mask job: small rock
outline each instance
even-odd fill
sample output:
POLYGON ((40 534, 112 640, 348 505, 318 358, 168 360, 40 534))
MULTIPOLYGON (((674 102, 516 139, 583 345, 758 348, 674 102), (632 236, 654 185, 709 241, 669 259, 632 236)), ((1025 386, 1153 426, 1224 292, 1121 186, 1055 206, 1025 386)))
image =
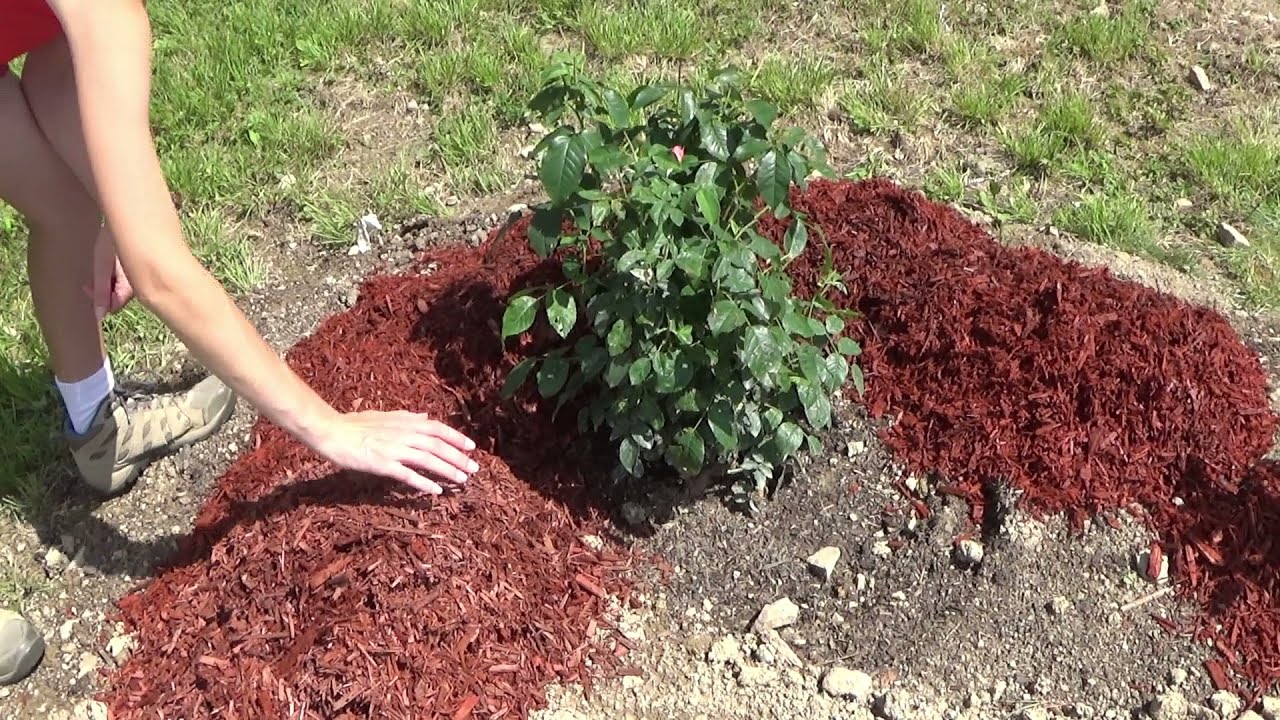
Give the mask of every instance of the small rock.
POLYGON ((605 548, 605 544, 603 539, 596 535, 586 535, 581 538, 584 545, 586 546, 594 552, 599 552, 605 548))
POLYGON ((1238 716, 1235 720, 1264 720, 1263 716, 1252 710, 1246 710, 1238 716))
POLYGON ((1176 687, 1185 684, 1188 678, 1188 674, 1186 670, 1181 668, 1176 668, 1169 671, 1168 677, 1168 681, 1171 686, 1176 687))
POLYGON ((832 546, 822 548, 811 555, 807 560, 808 566, 811 572, 825 582, 830 580, 833 571, 841 555, 840 548, 832 546))
POLYGON ((1223 718, 1234 718, 1240 713, 1243 708, 1243 703, 1240 698, 1228 691, 1224 690, 1220 690, 1212 694, 1208 700, 1208 706, 1214 710, 1223 718))
POLYGON ((773 630, 793 624, 799 618, 799 607, 788 598, 783 598, 764 607, 753 623, 752 629, 757 632, 768 630, 773 630))
POLYGON ((1192 201, 1186 198, 1178 198, 1175 202, 1175 207, 1179 210, 1185 211, 1186 210, 1190 210, 1193 206, 1192 201))
POLYGON ((530 132, 535 135, 543 135, 547 133, 546 127, 540 123, 536 122, 531 122, 528 127, 530 132))
POLYGON ((78 621, 78 618, 74 618, 64 622, 59 629, 59 637, 65 642, 70 640, 74 632, 75 625, 78 621))
POLYGON ((759 634, 765 642, 761 649, 768 647, 772 652, 774 659, 786 665, 797 667, 802 667, 804 664, 781 635, 776 630, 768 630, 759 634))
POLYGON ((742 661, 742 652, 741 645, 735 637, 728 636, 715 642, 708 651, 707 658, 709 662, 714 664, 738 662, 742 661))
POLYGON ((419 103, 413 99, 409 99, 406 103, 406 109, 410 112, 417 112, 420 108, 419 103))
POLYGON ((848 441, 846 448, 846 455, 851 458, 866 452, 866 444, 861 441, 848 441))
POLYGON ((517 203, 510 206, 507 210, 508 216, 512 216, 519 215, 528 210, 528 206, 523 203, 517 203))
POLYGON ((1211 91, 1214 87, 1203 68, 1197 65, 1192 67, 1188 74, 1188 79, 1196 89, 1205 92, 1211 91))
POLYGON ((106 647, 109 654, 120 664, 124 663, 135 646, 134 636, 130 635, 118 635, 109 640, 106 647))
POLYGON ((107 706, 102 702, 91 700, 84 700, 76 705, 73 712, 73 720, 108 720, 109 716, 107 706))
POLYGON ((1223 222, 1218 226, 1217 233, 1217 238, 1220 244, 1226 247, 1248 247, 1249 243, 1246 237, 1237 229, 1229 223, 1223 222))
POLYGON ((1061 616, 1066 614, 1072 608, 1072 603, 1065 596, 1056 596, 1051 601, 1049 605, 1049 611, 1054 615, 1061 616))
POLYGON ((1153 720, 1183 720, 1187 715, 1189 707, 1186 699, 1180 691, 1169 691, 1159 695, 1148 703, 1147 712, 1153 720))
POLYGON ((875 716, 884 720, 907 720, 911 717, 910 710, 910 703, 904 695, 897 691, 890 691, 878 697, 872 707, 872 711, 875 716))
POLYGON ((357 305, 359 298, 359 289, 356 287, 352 287, 343 295, 343 302, 345 306, 350 307, 357 305))
POLYGON ((1040 707, 1033 707, 1022 710, 1018 717, 1021 720, 1049 720, 1049 716, 1048 711, 1040 707))
POLYGON ((770 666, 774 664, 776 659, 774 649, 767 644, 756 647, 754 655, 757 661, 763 665, 770 666))
POLYGON ((48 570, 55 573, 60 572, 69 564, 69 560, 66 554, 59 548, 51 546, 45 554, 44 563, 48 570))
POLYGON ((983 544, 979 541, 971 539, 965 539, 956 544, 953 554, 955 560, 960 566, 968 567, 976 565, 982 562, 985 552, 983 544))
POLYGON ((821 682, 821 687, 824 692, 834 697, 849 698, 861 702, 868 698, 872 690, 873 682, 872 678, 866 673, 837 666, 828 670, 821 682))
POLYGON ((1262 717, 1266 720, 1280 720, 1280 696, 1267 696, 1262 698, 1259 704, 1262 717))
POLYGON ((643 685, 643 678, 635 675, 626 675, 622 677, 621 685, 625 689, 634 689, 643 685))

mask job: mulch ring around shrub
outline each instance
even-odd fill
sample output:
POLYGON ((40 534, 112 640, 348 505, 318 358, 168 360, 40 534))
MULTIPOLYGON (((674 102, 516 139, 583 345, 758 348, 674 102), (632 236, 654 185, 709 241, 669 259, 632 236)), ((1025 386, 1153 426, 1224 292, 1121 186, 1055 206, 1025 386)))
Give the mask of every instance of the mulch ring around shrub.
MULTIPOLYGON (((574 412, 554 420, 532 392, 505 404, 498 392, 510 368, 535 346, 502 347, 497 337, 508 294, 556 274, 525 247, 526 218, 478 248, 433 251, 422 260, 438 271, 368 280, 356 308, 331 318, 287 356, 290 365, 338 409, 406 409, 429 412, 476 438, 482 469, 460 494, 430 500, 380 480, 331 471, 273 425, 259 423, 252 448, 221 478, 184 549, 151 583, 119 603, 138 646, 104 698, 116 720, 157 717, 456 718, 522 717, 544 704, 543 687, 556 680, 585 682, 625 670, 627 643, 609 624, 605 596, 630 597, 624 571, 638 559, 615 543, 587 545, 584 535, 608 536, 605 520, 588 499, 586 478, 602 470, 572 452, 574 412)), ((1275 430, 1260 366, 1221 316, 1035 250, 1007 250, 957 213, 883 181, 818 183, 793 199, 811 217, 811 245, 793 271, 800 293, 812 293, 826 240, 850 293, 833 299, 864 313, 848 331, 863 344, 869 409, 897 420, 882 436, 913 470, 939 472, 948 490, 969 499, 980 522, 984 487, 996 479, 1018 487, 1032 512, 1063 512, 1080 523, 1096 513, 1142 504, 1185 595, 1206 610, 1193 630, 1218 642, 1222 684, 1231 670, 1255 684, 1270 684, 1280 663, 1280 624, 1275 617, 1279 473, 1259 464, 1275 430)), ((770 220, 765 229, 776 240, 784 223, 770 220)))

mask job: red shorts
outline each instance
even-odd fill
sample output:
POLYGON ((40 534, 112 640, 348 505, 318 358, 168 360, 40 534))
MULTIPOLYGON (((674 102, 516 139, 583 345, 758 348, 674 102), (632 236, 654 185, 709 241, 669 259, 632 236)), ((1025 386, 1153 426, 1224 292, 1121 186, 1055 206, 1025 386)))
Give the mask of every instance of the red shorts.
POLYGON ((0 76, 7 72, 9 63, 14 60, 58 37, 62 32, 62 28, 57 17, 44 0, 0 0, 0 76))

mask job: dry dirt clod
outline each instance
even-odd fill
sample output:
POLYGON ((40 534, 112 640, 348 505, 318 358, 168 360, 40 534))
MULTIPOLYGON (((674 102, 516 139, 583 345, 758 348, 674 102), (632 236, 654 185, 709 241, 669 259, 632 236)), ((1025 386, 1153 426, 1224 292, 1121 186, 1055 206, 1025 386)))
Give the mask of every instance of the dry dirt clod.
POLYGON ((1243 703, 1241 699, 1229 691, 1223 690, 1212 693, 1208 700, 1208 705, 1223 718, 1236 718, 1240 713, 1243 708, 1243 703))
POLYGON ((860 702, 865 701, 870 695, 873 685, 873 680, 867 673, 838 666, 828 670, 821 682, 822 690, 833 697, 850 698, 860 702))
POLYGON ((1262 717, 1266 720, 1280 720, 1280 696, 1267 696, 1262 698, 1259 704, 1259 709, 1262 717))
POLYGON ((1237 720, 1263 720, 1263 716, 1252 710, 1246 710, 1238 716, 1237 720))
POLYGON ((842 553, 838 547, 828 546, 820 549, 807 558, 808 567, 813 574, 825 582, 829 581, 836 565, 842 553))
POLYGON ((1245 236, 1237 229, 1229 223, 1223 222, 1218 227, 1216 235, 1219 243, 1225 247, 1248 247, 1250 244, 1245 236))
POLYGON ((713 664, 726 663, 740 663, 743 657, 741 645, 735 637, 728 636, 715 642, 707 652, 707 661, 713 664))
POLYGON ((1181 692, 1172 690, 1159 695, 1148 703, 1147 712, 1152 720, 1183 720, 1188 716, 1189 704, 1181 692))
POLYGON ((1050 717, 1046 709, 1039 707, 1031 707, 1023 710, 1018 716, 1019 720, 1049 720, 1050 717))
POLYGON ((109 716, 107 706, 102 702, 90 700, 85 700, 76 705, 73 712, 73 720, 108 720, 109 716))

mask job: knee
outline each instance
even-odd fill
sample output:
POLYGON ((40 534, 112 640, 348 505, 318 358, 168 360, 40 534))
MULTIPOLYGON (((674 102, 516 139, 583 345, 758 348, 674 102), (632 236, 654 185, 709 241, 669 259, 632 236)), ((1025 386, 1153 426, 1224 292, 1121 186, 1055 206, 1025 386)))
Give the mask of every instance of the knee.
POLYGON ((24 209, 22 214, 29 231, 28 242, 77 248, 93 241, 102 223, 102 215, 97 205, 80 186, 76 185, 51 192, 41 200, 24 209))

